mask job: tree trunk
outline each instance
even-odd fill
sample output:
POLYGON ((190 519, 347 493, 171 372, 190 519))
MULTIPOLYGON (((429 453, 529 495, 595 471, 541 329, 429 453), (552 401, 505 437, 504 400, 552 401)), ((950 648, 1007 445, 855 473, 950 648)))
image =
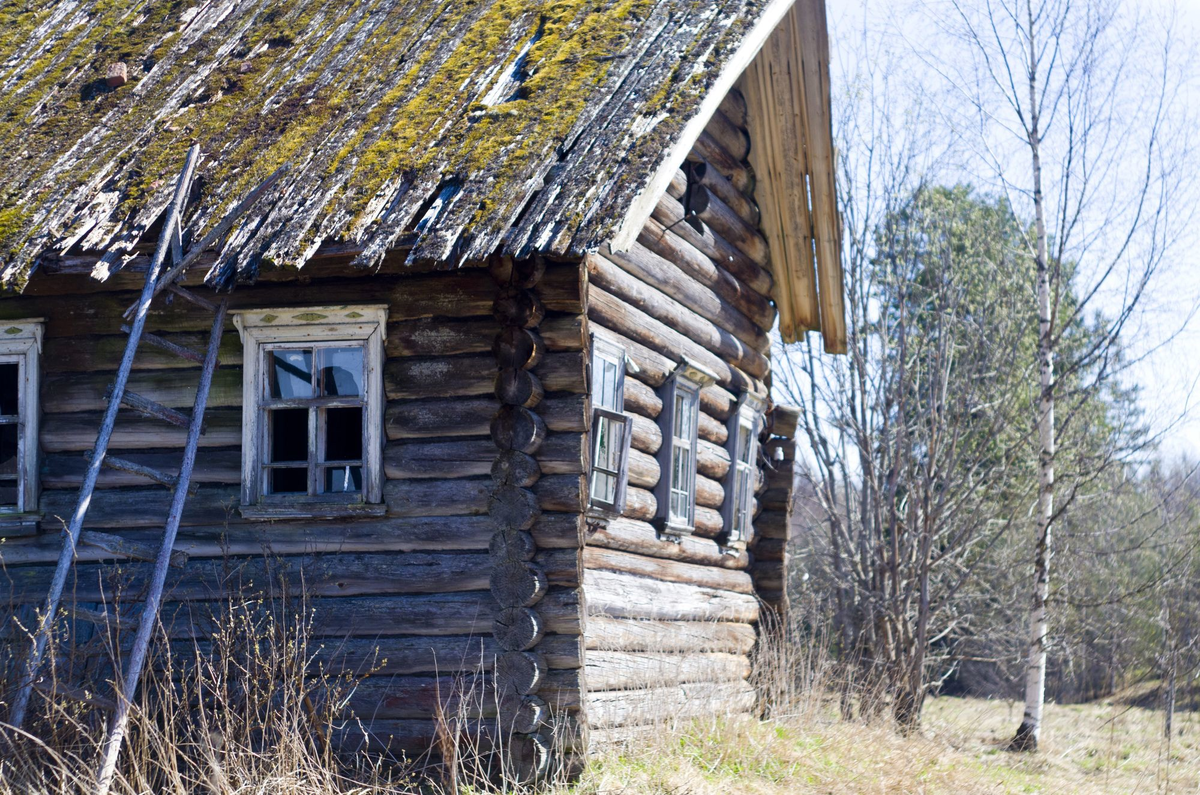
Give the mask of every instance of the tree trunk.
MULTIPOLYGON (((1024 718, 1010 745, 1013 751, 1036 751, 1042 722, 1046 673, 1047 604, 1052 543, 1055 439, 1054 412, 1055 403, 1051 276, 1047 253, 1047 237, 1040 153, 1040 140, 1035 41, 1029 36, 1029 61, 1030 121, 1027 138, 1031 153, 1035 218, 1037 291, 1039 332, 1038 341, 1039 382, 1040 392, 1037 423, 1039 452, 1038 469, 1037 534, 1034 565, 1034 586, 1030 617, 1030 640, 1026 670, 1024 718)), ((1029 20, 1031 34, 1033 30, 1032 15, 1029 20)))

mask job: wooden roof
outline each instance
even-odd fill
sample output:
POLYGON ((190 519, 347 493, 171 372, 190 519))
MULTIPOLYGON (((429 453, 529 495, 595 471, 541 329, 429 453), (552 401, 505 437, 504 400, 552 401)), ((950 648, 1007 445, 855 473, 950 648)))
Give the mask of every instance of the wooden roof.
POLYGON ((324 244, 340 243, 359 251, 358 265, 376 266, 389 248, 410 246, 410 258, 458 263, 495 253, 581 254, 640 225, 704 124, 791 6, 791 0, 564 0, 539 6, 519 0, 401 0, 213 0, 173 3, 46 0, 0 4, 0 267, 5 285, 21 286, 40 260, 82 251, 108 252, 98 273, 116 268, 163 211, 187 145, 198 140, 204 157, 184 233, 197 240, 262 179, 286 162, 291 170, 224 242, 211 278, 252 277, 261 261, 299 267, 324 244))

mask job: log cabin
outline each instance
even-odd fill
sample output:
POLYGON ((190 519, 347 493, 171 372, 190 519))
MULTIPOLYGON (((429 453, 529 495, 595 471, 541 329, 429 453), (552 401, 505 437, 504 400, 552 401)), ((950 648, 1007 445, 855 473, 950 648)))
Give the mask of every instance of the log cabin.
MULTIPOLYGON (((435 740, 437 699, 454 690, 456 668, 482 665, 511 755, 533 773, 584 758, 588 749, 633 735, 663 717, 753 711, 750 660, 762 611, 782 608, 795 414, 771 402, 771 340, 820 333, 827 353, 845 350, 824 0, 611 0, 546 4, 405 0, 108 4, 84 0, 0 11, 0 261, 6 293, 0 301, 0 587, 27 627, 36 623, 93 462, 101 458, 60 610, 50 619, 76 626, 121 593, 132 616, 178 490, 185 491, 160 616, 172 639, 204 635, 203 608, 257 589, 302 592, 315 637, 338 649, 345 667, 378 660, 351 700, 366 742, 418 754, 435 740), (150 304, 122 393, 112 396, 128 342, 128 310, 162 265, 178 278, 150 304), (181 485, 190 417, 204 422, 181 485), (192 181, 175 180, 191 147, 199 147, 192 181), (97 440, 114 400, 121 406, 101 451, 97 440), (205 381, 205 345, 219 366, 205 381)), ((121 633, 130 622, 104 613, 121 633)))

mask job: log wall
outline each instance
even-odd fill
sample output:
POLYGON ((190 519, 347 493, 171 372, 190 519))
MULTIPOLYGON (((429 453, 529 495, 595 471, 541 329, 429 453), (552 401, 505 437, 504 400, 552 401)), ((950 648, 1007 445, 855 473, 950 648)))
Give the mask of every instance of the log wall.
MULTIPOLYGON (((224 598, 269 593, 284 601, 303 594, 315 643, 329 642, 329 661, 372 674, 356 692, 354 705, 397 749, 413 754, 431 746, 437 695, 452 706, 459 673, 486 687, 480 711, 491 717, 500 703, 507 724, 537 739, 520 750, 534 765, 545 762, 539 733, 555 722, 571 724, 578 709, 582 658, 580 598, 581 509, 578 485, 586 464, 585 316, 579 263, 523 265, 526 282, 513 284, 501 265, 447 272, 365 274, 328 267, 300 278, 270 275, 231 293, 232 308, 387 302, 384 516, 362 519, 246 521, 237 510, 240 477, 242 347, 232 323, 226 331, 194 477, 198 492, 188 503, 176 548, 191 556, 186 566, 172 574, 163 622, 175 639, 202 638, 212 630, 212 612, 224 598)), ((5 539, 1 552, 0 596, 26 617, 45 597, 65 517, 69 517, 125 340, 119 315, 136 297, 137 276, 122 274, 106 285, 66 275, 35 278, 22 296, 0 301, 0 317, 46 317, 42 395, 42 529, 37 536, 5 539)), ((156 543, 171 493, 133 473, 103 471, 86 526, 130 540, 156 543)), ((150 564, 116 558, 99 547, 82 545, 66 599, 88 607, 107 599, 128 612, 150 564)), ((110 454, 173 472, 181 459, 184 430, 122 410, 110 454)), ((144 343, 128 389, 174 408, 191 409, 199 368, 144 343)), ((177 299, 171 306, 156 304, 146 329, 185 346, 200 347, 211 316, 177 299)))
POLYGON ((633 416, 627 505, 620 519, 589 521, 583 560, 585 668, 584 712, 592 744, 622 740, 668 718, 751 711, 755 705, 749 658, 763 605, 783 607, 783 557, 792 457, 767 465, 777 448, 790 450, 791 441, 772 436, 770 419, 762 435, 755 529, 748 548, 726 548, 721 509, 728 490, 727 423, 742 393, 769 394, 769 332, 775 321, 767 245, 759 230, 744 103, 735 91, 716 114, 632 247, 623 253, 603 248, 585 260, 589 280, 587 316, 592 329, 623 346, 634 365, 625 374, 625 411, 633 416), (695 533, 676 541, 660 538, 651 522, 657 511, 653 490, 662 475, 654 456, 664 442, 657 420, 664 407, 656 391, 685 357, 716 373, 717 382, 701 391, 695 533))

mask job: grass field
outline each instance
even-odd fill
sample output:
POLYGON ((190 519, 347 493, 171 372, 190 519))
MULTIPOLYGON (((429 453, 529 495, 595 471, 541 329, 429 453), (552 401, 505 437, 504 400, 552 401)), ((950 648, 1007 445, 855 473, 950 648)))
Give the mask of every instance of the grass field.
POLYGON ((1176 716, 1177 733, 1169 750, 1162 736, 1162 713, 1113 702, 1071 706, 1047 705, 1042 753, 1016 756, 1001 749, 1020 719, 1020 705, 974 699, 940 698, 927 701, 924 730, 918 736, 902 737, 887 727, 842 722, 820 711, 775 722, 733 721, 675 727, 641 746, 606 755, 590 767, 578 784, 561 792, 582 795, 629 793, 664 795, 782 795, 786 793, 1083 793, 1196 793, 1200 784, 1200 716, 1188 712, 1176 716))

